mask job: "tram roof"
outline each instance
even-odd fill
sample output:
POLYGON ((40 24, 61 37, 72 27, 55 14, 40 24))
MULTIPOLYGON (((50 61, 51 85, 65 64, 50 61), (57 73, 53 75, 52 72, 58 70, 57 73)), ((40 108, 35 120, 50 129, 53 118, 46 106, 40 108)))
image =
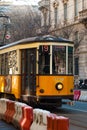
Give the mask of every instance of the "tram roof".
POLYGON ((7 44, 2 45, 1 44, 0 49, 9 48, 7 47, 18 45, 16 44, 21 44, 35 42, 59 42, 64 43, 69 42, 67 43, 72 43, 74 42, 67 39, 60 37, 49 35, 45 35, 43 36, 39 36, 27 38, 14 42, 7 44))

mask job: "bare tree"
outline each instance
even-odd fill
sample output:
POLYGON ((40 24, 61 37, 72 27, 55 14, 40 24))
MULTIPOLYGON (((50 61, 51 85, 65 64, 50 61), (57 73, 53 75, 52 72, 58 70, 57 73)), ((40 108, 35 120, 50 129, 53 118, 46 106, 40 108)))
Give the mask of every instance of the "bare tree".
POLYGON ((58 34, 64 38, 69 39, 74 30, 74 27, 72 26, 65 26, 67 27, 63 27, 60 31, 60 34, 58 34))
POLYGON ((40 20, 41 22, 40 17, 37 11, 35 14, 34 14, 32 10, 29 6, 24 6, 16 7, 18 6, 14 7, 12 8, 14 9, 10 9, 13 11, 10 12, 10 16, 12 24, 11 31, 11 41, 14 41, 28 37, 34 36, 36 35, 36 31, 39 26, 40 26, 40 20))
POLYGON ((0 6, 0 44, 3 44, 7 33, 8 29, 10 26, 10 20, 9 16, 4 13, 7 12, 8 8, 7 8, 4 6, 0 6))
POLYGON ((41 18, 40 15, 36 9, 37 8, 30 7, 32 6, 26 5, 28 6, 9 6, 9 7, 8 11, 5 12, 6 16, 9 16, 11 21, 11 26, 7 28, 7 34, 8 32, 11 36, 11 38, 9 39, 4 39, 4 43, 6 43, 4 44, 12 42, 25 38, 35 36, 37 35, 37 30, 41 25, 40 26, 41 22, 41 18))
POLYGON ((69 39, 75 42, 74 43, 75 50, 78 48, 84 38, 87 34, 87 29, 82 26, 81 27, 80 29, 78 25, 67 25, 69 26, 62 27, 58 29, 57 30, 58 34, 57 35, 66 39, 69 39))

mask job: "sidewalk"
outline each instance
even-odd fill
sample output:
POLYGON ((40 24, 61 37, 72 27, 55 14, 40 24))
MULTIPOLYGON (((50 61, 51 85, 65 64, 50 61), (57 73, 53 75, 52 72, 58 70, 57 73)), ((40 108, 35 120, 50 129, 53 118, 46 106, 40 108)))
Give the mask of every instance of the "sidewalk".
POLYGON ((12 124, 8 124, 5 122, 1 120, 0 121, 0 130, 19 130, 15 128, 12 124))

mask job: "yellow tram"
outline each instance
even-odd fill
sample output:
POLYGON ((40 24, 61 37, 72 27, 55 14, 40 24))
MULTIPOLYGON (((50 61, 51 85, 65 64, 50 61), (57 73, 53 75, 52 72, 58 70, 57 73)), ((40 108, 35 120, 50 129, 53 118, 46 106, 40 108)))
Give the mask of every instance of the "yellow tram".
POLYGON ((23 39, 16 42, 1 46, 0 49, 0 97, 3 97, 13 99, 21 100, 26 102, 30 104, 44 104, 61 106, 62 102, 62 99, 73 99, 74 78, 73 75, 73 50, 74 46, 73 42, 70 41, 65 39, 49 35, 44 35, 46 36, 40 36, 23 39))

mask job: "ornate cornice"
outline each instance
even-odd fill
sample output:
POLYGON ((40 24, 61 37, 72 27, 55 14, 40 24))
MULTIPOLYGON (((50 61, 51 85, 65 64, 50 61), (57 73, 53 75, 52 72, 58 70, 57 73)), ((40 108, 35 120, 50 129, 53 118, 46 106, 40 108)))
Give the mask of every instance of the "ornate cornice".
POLYGON ((65 5, 69 0, 62 0, 62 1, 65 5))
POLYGON ((56 0, 53 2, 53 7, 56 8, 59 6, 59 2, 56 0))
POLYGON ((43 14, 46 14, 48 10, 47 8, 43 8, 42 11, 43 14))

